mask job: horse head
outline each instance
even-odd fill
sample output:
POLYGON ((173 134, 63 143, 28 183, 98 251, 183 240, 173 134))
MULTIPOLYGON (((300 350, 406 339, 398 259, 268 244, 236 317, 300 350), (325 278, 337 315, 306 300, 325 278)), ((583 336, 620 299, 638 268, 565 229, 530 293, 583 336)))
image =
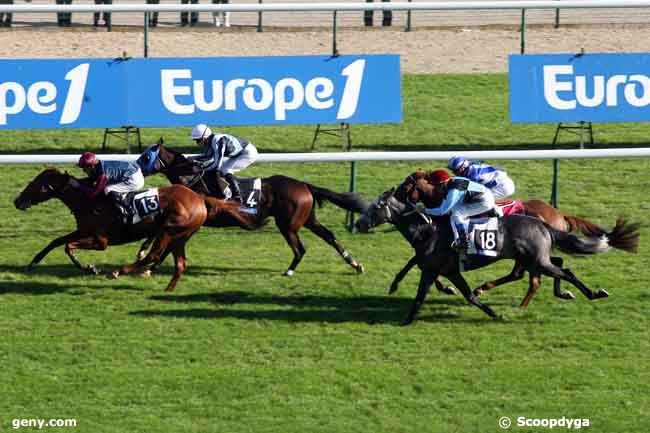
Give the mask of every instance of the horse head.
POLYGON ((191 174, 196 174, 195 165, 192 161, 188 159, 180 152, 165 146, 162 136, 156 143, 147 147, 136 162, 140 166, 144 176, 152 175, 159 172, 169 177, 172 183, 178 183, 178 177, 191 174))
POLYGON ((15 207, 20 210, 25 210, 32 206, 43 202, 58 196, 70 187, 70 179, 73 177, 66 172, 63 173, 54 168, 47 168, 33 179, 14 201, 15 207))
POLYGON ((407 206, 404 202, 396 198, 395 194, 396 188, 394 188, 385 192, 376 200, 371 203, 363 214, 355 221, 355 226, 360 233, 367 233, 370 229, 385 223, 391 223, 395 224, 407 206))

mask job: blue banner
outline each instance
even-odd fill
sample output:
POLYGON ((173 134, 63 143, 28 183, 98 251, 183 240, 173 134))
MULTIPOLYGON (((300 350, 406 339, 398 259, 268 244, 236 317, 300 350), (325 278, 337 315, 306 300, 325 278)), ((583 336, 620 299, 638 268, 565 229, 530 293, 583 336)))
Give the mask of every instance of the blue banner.
POLYGON ((71 128, 103 128, 130 125, 141 127, 171 127, 205 123, 216 126, 239 125, 262 125, 402 122, 399 55, 362 55, 333 57, 317 56, 202 58, 170 58, 115 60, 106 59, 44 60, 0 60, 0 129, 71 128))
POLYGON ((628 54, 564 54, 542 55, 510 55, 509 60, 510 114, 512 122, 634 122, 650 120, 650 54, 640 53, 628 54))

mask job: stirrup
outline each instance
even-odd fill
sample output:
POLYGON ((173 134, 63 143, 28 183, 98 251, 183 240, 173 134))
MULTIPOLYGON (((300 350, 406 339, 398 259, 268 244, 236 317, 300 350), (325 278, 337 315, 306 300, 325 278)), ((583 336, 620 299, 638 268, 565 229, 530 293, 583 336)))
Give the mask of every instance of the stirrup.
POLYGON ((459 251, 462 250, 467 250, 469 246, 469 242, 465 239, 459 238, 455 240, 451 243, 451 248, 459 251))

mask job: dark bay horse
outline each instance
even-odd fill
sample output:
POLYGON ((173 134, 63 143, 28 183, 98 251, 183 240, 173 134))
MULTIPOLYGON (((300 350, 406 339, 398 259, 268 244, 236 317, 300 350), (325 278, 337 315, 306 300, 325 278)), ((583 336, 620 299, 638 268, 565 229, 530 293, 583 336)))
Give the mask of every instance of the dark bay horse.
MULTIPOLYGON (((497 243, 502 246, 497 256, 474 259, 463 254, 462 260, 473 269, 481 268, 502 259, 512 259, 521 264, 530 275, 529 292, 533 294, 539 289, 541 276, 546 275, 564 280, 575 286, 590 300, 607 297, 608 293, 604 290, 592 291, 568 269, 557 266, 551 262, 551 253, 554 247, 568 254, 597 254, 616 248, 631 252, 637 250, 639 237, 637 226, 619 219, 612 231, 603 235, 590 235, 582 238, 556 229, 538 219, 523 215, 510 215, 499 219, 497 237, 497 243)), ((396 198, 393 191, 388 191, 372 204, 364 215, 364 223, 359 225, 360 231, 387 222, 392 223, 415 249, 418 265, 422 271, 416 298, 403 324, 411 324, 423 303, 430 287, 438 276, 444 276, 458 288, 470 304, 476 306, 492 317, 497 317, 492 309, 479 301, 461 274, 460 265, 461 255, 450 247, 452 235, 448 216, 432 221, 422 214, 407 210, 410 206, 396 198)))
MULTIPOLYGON (((304 256, 306 251, 298 234, 303 225, 335 249, 344 260, 360 274, 364 271, 363 265, 350 255, 329 229, 320 223, 315 214, 316 204, 321 205, 324 201, 328 201, 345 210, 361 213, 367 208, 367 204, 356 193, 339 193, 282 175, 276 175, 261 179, 262 188, 257 217, 259 225, 269 217, 273 217, 278 228, 293 252, 294 257, 284 275, 291 276, 304 256)), ((165 146, 162 139, 147 149, 140 158, 153 158, 144 164, 151 163, 152 170, 149 174, 159 172, 165 175, 171 183, 185 185, 202 194, 210 195, 216 193, 211 186, 216 182, 215 178, 210 179, 199 170, 194 162, 188 159, 181 153, 165 146)), ((232 221, 231 215, 219 215, 207 219, 206 225, 213 227, 240 225, 232 221)))
MULTIPOLYGON (((553 207, 541 200, 534 200, 522 201, 523 214, 536 218, 548 224, 556 230, 567 232, 579 231, 586 236, 599 236, 605 234, 606 230, 585 219, 567 214, 553 207)), ((430 171, 419 170, 406 177, 404 181, 396 187, 394 193, 396 198, 405 203, 416 203, 421 200, 428 208, 439 206, 441 200, 429 182, 430 171)), ((511 273, 503 277, 483 284, 474 290, 475 295, 480 296, 483 292, 504 284, 522 279, 525 271, 521 264, 516 262, 511 273)), ((393 293, 398 289, 398 285, 417 262, 415 255, 409 260, 405 266, 396 276, 391 284, 389 293, 393 293)), ((554 294, 558 297, 564 299, 575 299, 571 291, 561 291, 560 286, 560 279, 554 279, 554 294)), ((453 288, 444 286, 437 278, 435 284, 436 288, 443 293, 454 294, 453 288)), ((557 266, 562 267, 563 259, 557 256, 550 259, 557 266)), ((527 296, 522 300, 521 307, 526 308, 533 297, 527 296)), ((358 224, 364 224, 363 217, 358 220, 358 224)))
MULTIPOLYGON (((127 227, 121 223, 108 199, 103 196, 96 200, 89 200, 86 195, 71 186, 72 176, 49 167, 33 179, 14 201, 15 207, 20 210, 25 210, 32 206, 54 198, 61 200, 71 211, 76 219, 77 229, 69 234, 56 238, 34 257, 27 268, 28 272, 51 251, 58 246, 65 245, 65 252, 71 260, 80 270, 96 274, 99 272, 93 264, 84 266, 75 255, 76 248, 85 249, 104 250, 110 245, 118 245, 148 238, 154 243, 147 256, 139 258, 134 264, 123 267, 113 273, 114 277, 129 273, 152 264, 157 264, 169 253, 173 254, 175 261, 175 272, 165 291, 172 291, 186 268, 185 244, 190 238, 203 224, 209 215, 226 212, 230 212, 238 219, 239 214, 231 203, 213 199, 208 200, 185 187, 178 185, 158 189, 161 212, 153 218, 146 218, 134 225, 127 227)), ((242 220, 241 224, 248 224, 250 229, 255 228, 250 222, 242 220)))

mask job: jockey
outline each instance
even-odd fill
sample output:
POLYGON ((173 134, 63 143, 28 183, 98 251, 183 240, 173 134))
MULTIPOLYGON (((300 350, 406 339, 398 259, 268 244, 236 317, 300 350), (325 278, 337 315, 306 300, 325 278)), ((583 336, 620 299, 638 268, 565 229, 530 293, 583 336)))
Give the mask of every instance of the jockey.
POLYGON ((502 200, 515 193, 515 186, 513 181, 504 170, 478 161, 471 162, 462 156, 455 156, 449 159, 448 168, 457 176, 461 176, 483 185, 491 191, 496 200, 502 200))
POLYGON ((426 209, 419 205, 426 215, 441 216, 451 212, 450 218, 454 236, 454 240, 451 247, 459 250, 468 248, 468 234, 469 218, 495 209, 494 197, 489 189, 482 185, 462 177, 452 177, 444 170, 435 170, 430 176, 429 182, 434 186, 436 192, 444 196, 444 200, 439 207, 426 209))
POLYGON ((124 200, 127 193, 132 191, 136 191, 144 187, 144 178, 140 167, 135 163, 123 161, 101 161, 92 152, 86 152, 79 158, 78 166, 84 170, 88 176, 93 182, 93 186, 89 187, 74 181, 72 186, 84 192, 91 198, 95 198, 99 193, 103 192, 112 199, 124 223, 128 222, 130 216, 130 206, 124 200))
POLYGON ((207 171, 220 170, 224 175, 225 180, 228 182, 232 191, 232 199, 242 202, 242 199, 239 185, 233 174, 244 169, 253 163, 257 158, 258 152, 255 146, 250 142, 243 138, 227 134, 219 133, 214 134, 206 124, 197 124, 192 130, 190 138, 205 148, 205 153, 192 159, 198 163, 207 171), (224 157, 229 158, 224 163, 224 157))

